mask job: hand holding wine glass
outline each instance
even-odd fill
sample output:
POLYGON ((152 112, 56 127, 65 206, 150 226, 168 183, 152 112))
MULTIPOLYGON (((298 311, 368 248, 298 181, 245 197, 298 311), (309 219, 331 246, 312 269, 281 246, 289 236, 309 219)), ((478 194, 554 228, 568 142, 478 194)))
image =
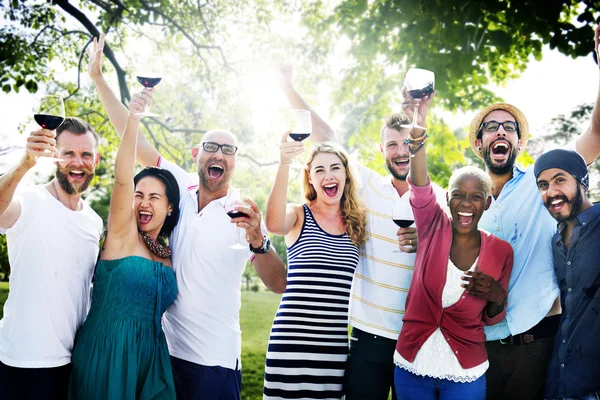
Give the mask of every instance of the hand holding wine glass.
MULTIPOLYGON (((431 71, 417 68, 410 68, 405 77, 404 86, 406 91, 412 98, 417 100, 415 105, 413 107, 413 118, 411 124, 406 125, 402 125, 402 127, 411 129, 416 128, 426 130, 426 128, 418 124, 417 117, 419 114, 420 104, 423 99, 428 99, 434 91, 435 74, 431 71)), ((422 124, 424 122, 424 118, 421 122, 422 124)), ((427 107, 430 103, 426 103, 427 107)))
POLYGON ((152 89, 148 89, 144 88, 142 92, 134 94, 131 99, 129 106, 129 118, 139 120, 146 109, 150 107, 152 103, 153 93, 152 89))
MULTIPOLYGON (((225 206, 225 210, 229 217, 233 220, 237 218, 251 218, 246 211, 247 208, 243 201, 249 197, 249 189, 245 188, 233 188, 229 187, 225 206)), ((242 246, 239 242, 240 227, 236 225, 236 243, 230 246, 230 248, 239 250, 248 248, 246 246, 242 246)))
POLYGON ((304 146, 303 142, 299 141, 288 141, 291 131, 287 131, 283 136, 280 145, 280 163, 283 165, 291 165, 294 158, 298 155, 304 153, 304 146))
POLYGON ((42 159, 59 160, 54 158, 58 153, 56 146, 56 133, 54 130, 40 129, 42 130, 32 131, 27 139, 26 149, 23 161, 28 167, 32 167, 37 164, 37 162, 42 156, 42 159))
MULTIPOLYGON (((293 125, 290 131, 289 136, 292 140, 299 142, 303 141, 309 137, 312 131, 312 122, 310 112, 309 110, 295 109, 292 110, 293 118, 293 125)), ((294 157, 294 161, 291 165, 291 167, 299 169, 305 168, 304 164, 300 163, 297 157, 294 157)))
POLYGON ((38 125, 42 128, 41 134, 37 135, 31 135, 28 139, 28 147, 32 138, 33 143, 38 143, 31 148, 37 152, 43 149, 43 152, 36 156, 45 158, 42 159, 55 162, 64 161, 63 159, 55 158, 58 153, 55 146, 56 142, 54 139, 57 136, 55 130, 64 122, 65 116, 65 110, 64 103, 61 97, 53 95, 47 95, 42 98, 34 114, 34 119, 38 125), (44 137, 50 137, 53 142, 51 148, 47 147, 47 143, 44 137), (52 133, 47 133, 47 131, 52 131, 52 133))
MULTIPOLYGON (((136 69, 136 77, 138 82, 147 89, 151 89, 158 85, 161 81, 163 76, 163 70, 162 59, 159 57, 152 57, 148 58, 143 58, 138 61, 136 69)), ((149 105, 140 114, 140 116, 157 116, 159 115, 148 111, 149 105)))
MULTIPOLYGON (((411 206, 408 200, 408 195, 395 200, 392 215, 393 222, 400 228, 408 228, 414 224, 414 218, 411 206)), ((415 237, 413 240, 408 231, 399 234, 399 249, 393 252, 413 252, 412 249, 414 243, 411 241, 416 240, 416 229, 414 232, 415 237), (400 235, 404 236, 400 239, 400 235), (409 243, 405 243, 407 239, 409 243)))

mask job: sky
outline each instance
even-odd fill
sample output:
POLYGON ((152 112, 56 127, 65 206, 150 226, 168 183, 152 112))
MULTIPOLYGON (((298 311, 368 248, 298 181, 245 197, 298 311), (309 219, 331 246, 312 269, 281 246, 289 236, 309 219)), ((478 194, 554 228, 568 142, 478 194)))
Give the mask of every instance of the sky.
MULTIPOLYGON (((507 102, 516 106, 522 110, 528 119, 531 133, 533 137, 543 133, 547 124, 557 115, 567 113, 580 104, 588 102, 594 102, 598 91, 599 68, 593 61, 591 54, 587 57, 572 59, 548 48, 544 48, 542 61, 532 60, 527 69, 518 79, 507 82, 504 87, 489 87, 507 102)), ((19 135, 18 126, 24 123, 32 116, 34 107, 43 93, 30 94, 23 90, 19 93, 0 94, 0 117, 3 122, 0 126, 0 148, 6 145, 24 146, 27 134, 19 135)), ((468 126, 476 111, 451 113, 446 111, 441 114, 446 122, 454 129, 468 126)), ((0 157, 0 173, 16 163, 24 150, 20 150, 0 157)), ((318 99, 317 110, 329 121, 335 122, 337 120, 328 118, 327 109, 323 105, 329 104, 329 98, 318 99)), ((34 168, 29 177, 38 172, 46 173, 54 169, 51 163, 44 162, 34 168)), ((27 126, 26 131, 37 129, 37 125, 32 120, 27 126)), ((82 84, 89 84, 86 74, 82 72, 82 84)), ((258 130, 261 124, 259 111, 258 120, 254 122, 258 130)), ((272 159, 277 159, 278 155, 274 154, 272 159)), ((274 82, 271 87, 277 89, 274 82)), ((443 96, 442 92, 437 96, 443 96)))

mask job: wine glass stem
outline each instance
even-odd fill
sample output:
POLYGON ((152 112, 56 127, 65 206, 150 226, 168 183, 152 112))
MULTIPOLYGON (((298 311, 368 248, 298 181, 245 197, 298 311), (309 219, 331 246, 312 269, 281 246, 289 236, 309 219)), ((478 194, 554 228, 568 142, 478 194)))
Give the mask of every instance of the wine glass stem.
POLYGON ((417 125, 417 122, 418 110, 420 102, 417 102, 414 108, 413 116, 413 120, 412 125, 417 125))
POLYGON ((240 229, 237 225, 236 227, 236 245, 239 245, 239 239, 240 229))

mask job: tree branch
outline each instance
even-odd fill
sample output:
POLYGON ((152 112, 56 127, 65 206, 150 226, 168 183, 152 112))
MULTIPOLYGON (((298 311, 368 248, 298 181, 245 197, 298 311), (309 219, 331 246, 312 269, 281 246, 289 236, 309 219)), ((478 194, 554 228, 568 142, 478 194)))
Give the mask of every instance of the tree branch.
POLYGON ((247 159, 255 164, 260 167, 266 167, 275 165, 279 164, 279 161, 265 162, 261 162, 253 158, 252 156, 245 154, 240 153, 238 156, 247 159))
POLYGON ((224 54, 220 46, 212 45, 202 45, 197 42, 188 32, 175 21, 160 10, 153 7, 143 0, 140 0, 140 3, 147 8, 147 9, 156 13, 173 25, 177 30, 185 36, 196 49, 198 51, 199 49, 216 50, 220 52, 224 65, 227 66, 227 62, 224 56, 224 54))
POLYGON ((181 132, 186 133, 199 133, 203 134, 207 132, 207 130, 194 129, 180 128, 172 128, 165 123, 161 121, 155 117, 150 117, 149 119, 166 130, 173 133, 181 132))
MULTIPOLYGON (((83 25, 93 37, 99 37, 100 33, 98 29, 95 26, 83 12, 71 4, 70 4, 68 0, 54 0, 54 3, 60 7, 67 13, 73 17, 83 25)), ((104 49, 104 53, 114 67, 117 74, 119 84, 121 101, 125 103, 130 99, 130 95, 126 80, 125 72, 120 65, 117 60, 114 53, 108 44, 105 44, 104 49)))
POLYGON ((108 4, 100 0, 88 0, 92 3, 96 5, 104 10, 109 13, 112 13, 112 10, 108 4))
POLYGON ((80 54, 78 65, 77 78, 77 88, 65 98, 62 100, 66 100, 68 99, 77 93, 80 89, 81 66, 86 50, 89 45, 93 40, 93 38, 90 38, 86 44, 84 46, 80 54))
POLYGON ((53 26, 49 25, 48 25, 38 32, 38 33, 32 42, 31 45, 32 46, 34 45, 42 34, 42 33, 48 29, 54 30, 62 35, 59 38, 59 39, 65 36, 76 33, 86 36, 90 37, 90 34, 86 32, 78 30, 63 31, 53 26))
POLYGON ((142 124, 143 124, 158 150, 161 147, 168 153, 171 158, 171 160, 177 160, 177 158, 169 149, 156 139, 156 136, 155 136, 146 119, 141 119, 142 124))

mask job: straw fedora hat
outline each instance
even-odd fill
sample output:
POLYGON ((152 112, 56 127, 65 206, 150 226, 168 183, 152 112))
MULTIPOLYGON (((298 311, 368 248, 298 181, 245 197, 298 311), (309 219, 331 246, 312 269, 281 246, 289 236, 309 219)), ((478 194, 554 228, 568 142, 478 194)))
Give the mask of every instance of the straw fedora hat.
POLYGON ((470 141, 471 147, 475 155, 482 159, 482 154, 475 144, 475 140, 477 139, 478 132, 485 117, 493 111, 500 110, 506 111, 513 116, 519 125, 519 133, 522 144, 521 150, 525 150, 529 136, 529 129, 527 120, 522 112, 516 107, 510 104, 504 103, 498 103, 489 106, 479 112, 472 121, 470 127, 470 141))

